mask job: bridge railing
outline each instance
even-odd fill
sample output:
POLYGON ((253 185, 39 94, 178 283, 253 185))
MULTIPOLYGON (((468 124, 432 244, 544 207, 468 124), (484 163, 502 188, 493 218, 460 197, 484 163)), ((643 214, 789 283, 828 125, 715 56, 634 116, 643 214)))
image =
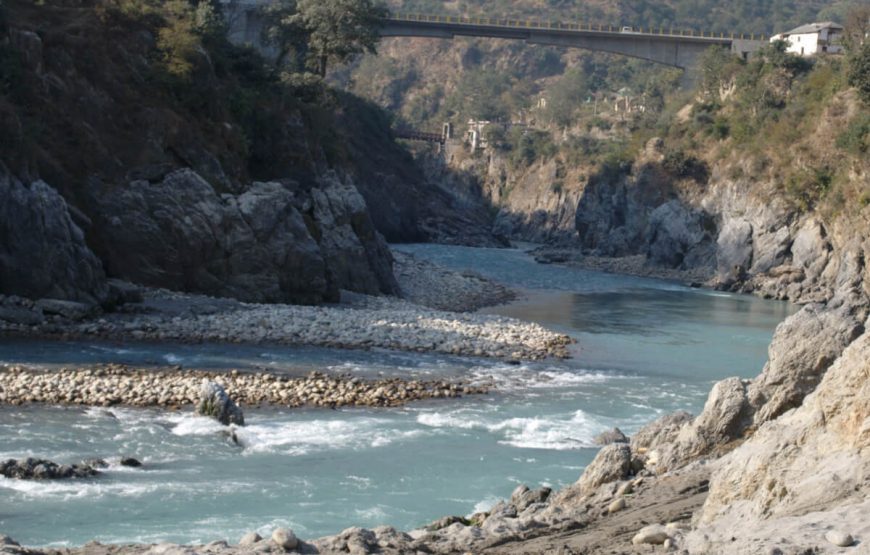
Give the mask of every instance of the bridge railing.
POLYGON ((762 34, 731 33, 688 30, 661 27, 645 28, 596 24, 582 21, 566 23, 562 22, 507 18, 472 17, 426 14, 400 13, 392 13, 386 18, 393 21, 494 27, 514 29, 536 29, 583 32, 626 34, 667 37, 689 37, 701 39, 722 40, 767 40, 766 36, 762 34))

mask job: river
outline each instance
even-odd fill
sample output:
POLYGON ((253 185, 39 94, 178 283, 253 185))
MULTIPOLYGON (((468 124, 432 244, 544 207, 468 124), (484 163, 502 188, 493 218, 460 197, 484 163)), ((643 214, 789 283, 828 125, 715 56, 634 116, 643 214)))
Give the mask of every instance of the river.
POLYGON ((0 531, 27 545, 79 545, 94 539, 104 542, 205 542, 221 538, 233 541, 252 529, 267 534, 276 524, 290 527, 303 539, 335 533, 346 527, 389 524, 408 531, 447 514, 465 515, 487 508, 519 485, 562 487, 575 481, 595 454, 594 435, 616 425, 628 434, 659 415, 678 409, 700 411, 712 382, 730 376, 753 377, 761 371, 774 327, 796 309, 787 303, 684 287, 676 283, 537 264, 523 251, 405 244, 396 248, 456 269, 471 269, 525 291, 523 300, 485 311, 535 321, 575 337, 571 359, 514 365, 481 359, 375 351, 369 352, 300 347, 0 341, 0 361, 56 366, 109 361, 204 368, 275 369, 297 373, 317 370, 361 375, 454 376, 496 381, 497 391, 485 396, 417 403, 400 409, 246 410, 248 426, 238 432, 242 446, 234 445, 218 434, 219 426, 185 411, 176 412, 119 408, 0 407, 0 459, 36 456, 67 463, 100 456, 113 463, 103 476, 86 481, 30 482, 0 478, 0 531), (146 462, 144 469, 124 468, 114 464, 123 454, 146 462))

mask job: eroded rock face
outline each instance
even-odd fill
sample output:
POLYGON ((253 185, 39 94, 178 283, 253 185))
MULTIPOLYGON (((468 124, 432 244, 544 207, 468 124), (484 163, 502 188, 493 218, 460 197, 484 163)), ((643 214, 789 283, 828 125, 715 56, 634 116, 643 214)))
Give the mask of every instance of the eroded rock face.
POLYGON ((42 180, 26 184, 12 176, 0 164, 0 293, 22 296, 35 299, 46 298, 80 302, 92 305, 104 302, 108 291, 102 264, 86 245, 83 232, 72 220, 67 204, 58 192, 42 180))
POLYGON ((169 173, 160 182, 138 181, 97 194, 100 216, 96 221, 95 242, 111 273, 139 283, 179 290, 193 291, 254 302, 316 303, 337 299, 339 287, 370 294, 393 293, 398 290, 391 270, 392 259, 384 242, 372 226, 364 201, 352 186, 333 178, 325 179, 321 187, 307 190, 295 184, 255 183, 240 195, 218 195, 212 186, 192 170, 184 169, 169 173))
POLYGON ((674 441, 682 427, 693 420, 693 416, 689 413, 685 411, 679 411, 666 415, 644 426, 633 435, 630 440, 631 447, 636 450, 641 449, 649 450, 674 441))
POLYGON ((753 422, 756 426, 776 418, 789 409, 799 406, 806 395, 813 391, 821 380, 825 372, 849 344, 864 331, 864 320, 868 313, 866 305, 858 294, 850 292, 838 297, 826 306, 817 304, 808 305, 778 326, 769 350, 769 360, 760 377, 749 386, 749 400, 755 413, 753 422))
MULTIPOLYGON (((699 516, 702 526, 693 536, 698 545, 714 543, 740 528, 742 538, 752 538, 776 529, 778 520, 792 528, 804 521, 804 530, 812 530, 805 524, 828 521, 828 526, 866 528, 866 518, 861 515, 868 492, 867 477, 870 473, 870 334, 864 333, 849 346, 826 373, 815 391, 807 397, 799 408, 761 426, 751 439, 719 461, 711 480, 710 493, 699 516)), ((816 527, 816 541, 821 540, 824 528, 816 527)))

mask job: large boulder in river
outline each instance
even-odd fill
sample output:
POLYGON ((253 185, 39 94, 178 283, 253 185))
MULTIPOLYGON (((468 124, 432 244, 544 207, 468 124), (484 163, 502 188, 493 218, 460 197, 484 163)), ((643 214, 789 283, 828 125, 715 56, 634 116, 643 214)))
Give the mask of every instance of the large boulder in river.
POLYGON ((37 299, 48 298, 81 302, 91 305, 105 301, 108 290, 102 265, 86 244, 83 232, 72 219, 68 205, 57 191, 41 180, 26 184, 10 175, 0 163, 0 293, 37 299))
POLYGON ((61 465, 48 460, 33 458, 19 459, 10 459, 0 462, 0 475, 8 478, 42 480, 91 477, 100 473, 92 466, 85 463, 81 464, 61 465))
POLYGON ((227 425, 233 424, 243 426, 244 424, 244 416, 242 410, 232 400, 221 385, 203 378, 200 388, 200 397, 195 410, 197 414, 214 418, 222 424, 227 425))
POLYGON ((94 192, 99 215, 95 220, 95 245, 111 273, 137 283, 235 298, 250 302, 318 303, 337 299, 341 287, 366 294, 395 293, 397 289, 388 248, 371 223, 364 201, 354 188, 336 179, 326 179, 318 186, 305 187, 293 182, 254 183, 241 195, 218 194, 209 183, 193 170, 183 169, 168 174, 158 182, 141 180, 119 187, 94 192))

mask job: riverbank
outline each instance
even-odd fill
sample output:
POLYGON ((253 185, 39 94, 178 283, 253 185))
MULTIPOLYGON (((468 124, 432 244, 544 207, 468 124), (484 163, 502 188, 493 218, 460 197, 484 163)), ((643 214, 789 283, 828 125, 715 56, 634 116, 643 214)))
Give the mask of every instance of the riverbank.
POLYGON ((596 256, 584 255, 580 249, 557 247, 542 246, 528 252, 536 261, 543 264, 560 264, 581 269, 604 272, 608 273, 677 281, 687 285, 711 287, 715 285, 712 281, 713 276, 708 269, 703 268, 683 270, 667 268, 650 264, 647 255, 635 255, 619 257, 596 256))
POLYGON ((66 339, 98 339, 114 341, 136 341, 215 342, 322 346, 352 349, 385 349, 519 360, 536 360, 552 357, 566 358, 570 337, 547 330, 539 325, 513 319, 469 313, 474 309, 508 301, 516 295, 508 288, 480 276, 448 270, 399 254, 396 272, 400 286, 410 300, 388 297, 379 297, 343 292, 341 304, 325 306, 243 303, 232 299, 130 286, 139 302, 123 304, 116 312, 95 315, 84 309, 76 310, 75 303, 36 303, 15 297, 0 298, 0 335, 66 339))
POLYGON ((304 377, 294 377, 268 372, 241 373, 237 371, 219 372, 174 369, 138 369, 120 365, 107 365, 86 369, 64 369, 48 371, 17 366, 0 367, 0 404, 18 405, 36 403, 60 405, 113 406, 180 408, 197 403, 201 381, 213 381, 224 387, 234 401, 245 406, 268 406, 291 407, 313 406, 334 408, 349 406, 376 407, 397 407, 413 401, 438 398, 457 398, 463 395, 484 394, 490 389, 486 386, 475 385, 463 380, 407 380, 398 378, 369 380, 347 375, 335 376, 314 372, 304 377))

